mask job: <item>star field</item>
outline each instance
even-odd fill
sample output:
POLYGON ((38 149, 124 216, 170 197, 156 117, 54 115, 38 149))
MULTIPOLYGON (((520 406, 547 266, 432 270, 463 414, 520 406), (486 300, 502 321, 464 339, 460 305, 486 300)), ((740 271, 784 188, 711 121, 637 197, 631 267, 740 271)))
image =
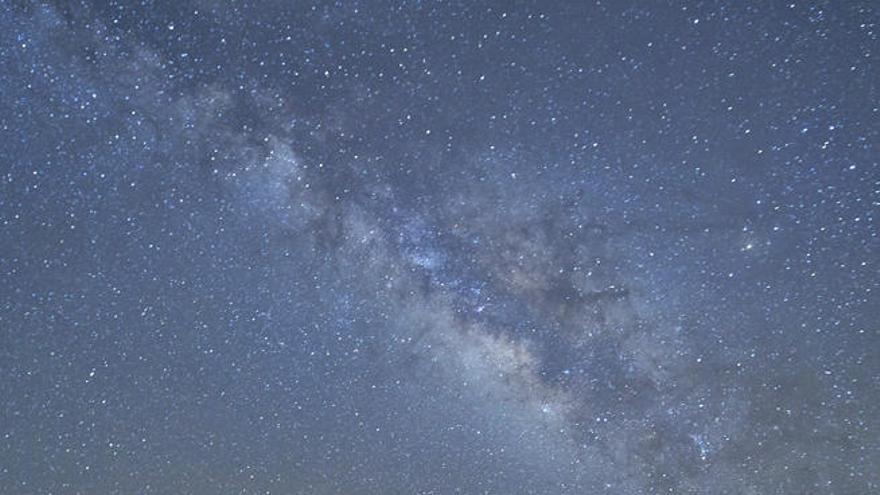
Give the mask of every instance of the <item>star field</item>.
POLYGON ((878 9, 873 2, 318 2, 196 0, 192 2, 0 2, 0 373, 0 492, 12 494, 771 494, 866 494, 880 491, 880 131, 878 9))

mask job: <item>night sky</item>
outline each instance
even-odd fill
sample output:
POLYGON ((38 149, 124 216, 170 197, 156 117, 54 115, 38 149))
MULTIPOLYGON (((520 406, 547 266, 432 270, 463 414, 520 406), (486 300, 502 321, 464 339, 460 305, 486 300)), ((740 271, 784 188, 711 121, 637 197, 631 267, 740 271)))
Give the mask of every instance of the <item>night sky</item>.
POLYGON ((37 3, 0 1, 0 494, 651 494, 880 494, 880 15, 877 2, 520 2, 420 2, 178 1, 37 3))

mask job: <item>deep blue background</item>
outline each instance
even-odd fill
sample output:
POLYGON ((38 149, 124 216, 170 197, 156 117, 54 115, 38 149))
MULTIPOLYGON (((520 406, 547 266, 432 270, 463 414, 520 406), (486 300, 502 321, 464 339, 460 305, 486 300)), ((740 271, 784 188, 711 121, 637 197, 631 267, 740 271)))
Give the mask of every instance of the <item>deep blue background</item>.
POLYGON ((17 494, 286 493, 499 493, 872 493, 880 486, 880 244, 877 214, 880 198, 877 4, 870 2, 340 2, 204 2, 0 2, 0 492, 17 494))

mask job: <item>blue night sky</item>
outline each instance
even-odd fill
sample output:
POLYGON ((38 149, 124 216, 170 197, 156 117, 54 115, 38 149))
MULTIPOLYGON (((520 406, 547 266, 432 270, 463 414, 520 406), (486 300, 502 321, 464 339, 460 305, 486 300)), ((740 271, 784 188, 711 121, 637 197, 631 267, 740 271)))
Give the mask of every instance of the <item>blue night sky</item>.
POLYGON ((867 494, 880 492, 880 22, 877 2, 394 1, 252 1, 0 2, 0 494, 54 494, 421 494, 867 494))

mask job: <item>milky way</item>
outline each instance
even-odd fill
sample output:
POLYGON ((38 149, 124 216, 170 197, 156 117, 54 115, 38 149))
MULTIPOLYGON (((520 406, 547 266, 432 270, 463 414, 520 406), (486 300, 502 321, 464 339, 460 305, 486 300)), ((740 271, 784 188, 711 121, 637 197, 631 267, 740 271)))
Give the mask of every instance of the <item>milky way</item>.
POLYGON ((870 2, 808 3, 485 2, 196 2, 0 2, 0 390, 0 492, 15 494, 425 494, 872 493, 880 489, 880 195, 877 7, 870 2))

